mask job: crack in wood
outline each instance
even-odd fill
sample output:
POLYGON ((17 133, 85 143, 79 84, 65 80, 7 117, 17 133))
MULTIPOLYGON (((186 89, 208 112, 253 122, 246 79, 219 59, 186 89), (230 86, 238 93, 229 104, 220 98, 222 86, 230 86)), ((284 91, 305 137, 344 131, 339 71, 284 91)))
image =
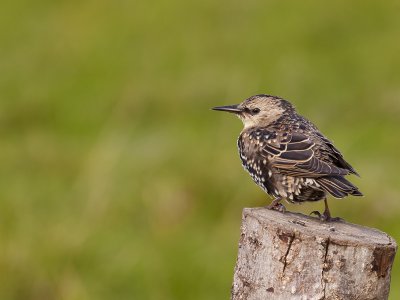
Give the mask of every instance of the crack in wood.
POLYGON ((327 264, 328 264, 327 260, 327 256, 330 243, 330 238, 329 236, 325 242, 325 248, 324 259, 322 267, 321 276, 321 284, 323 287, 323 298, 321 299, 326 299, 326 291, 327 283, 324 278, 324 273, 330 269, 327 264))
POLYGON ((282 276, 285 272, 285 271, 287 264, 287 257, 289 253, 293 242, 295 238, 295 234, 289 236, 288 247, 286 252, 283 258, 283 265, 284 263, 283 267, 282 276))

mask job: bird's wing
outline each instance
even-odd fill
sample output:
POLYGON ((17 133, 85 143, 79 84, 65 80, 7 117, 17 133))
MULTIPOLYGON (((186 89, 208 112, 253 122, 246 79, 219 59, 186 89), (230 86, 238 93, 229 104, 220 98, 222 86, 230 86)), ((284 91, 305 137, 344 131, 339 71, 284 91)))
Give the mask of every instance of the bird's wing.
POLYGON ((335 147, 331 141, 321 134, 317 132, 318 137, 332 150, 329 154, 334 162, 338 167, 343 168, 349 170, 349 173, 359 176, 359 175, 355 170, 344 158, 340 151, 335 147))
POLYGON ((308 137, 301 133, 294 132, 279 141, 274 135, 264 135, 264 138, 261 153, 263 156, 267 157, 271 165, 287 175, 294 176, 298 176, 317 177, 329 175, 346 175, 351 172, 347 169, 341 168, 331 163, 322 160, 315 155, 315 151, 317 150, 316 144, 308 137))

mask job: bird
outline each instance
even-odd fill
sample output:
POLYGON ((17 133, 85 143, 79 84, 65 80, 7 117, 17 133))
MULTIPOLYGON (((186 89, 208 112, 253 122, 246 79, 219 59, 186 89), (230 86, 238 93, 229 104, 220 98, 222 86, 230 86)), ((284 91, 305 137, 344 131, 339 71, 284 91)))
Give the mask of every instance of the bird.
POLYGON ((239 104, 213 107, 212 110, 227 112, 234 114, 242 121, 244 126, 237 141, 238 150, 242 164, 257 185, 273 198, 271 204, 266 208, 285 212, 285 208, 281 201, 285 200, 290 203, 300 203, 324 200, 325 208, 323 213, 313 211, 321 220, 328 221, 336 220, 341 218, 332 218, 328 205, 327 196, 331 195, 335 198, 343 198, 350 195, 355 196, 364 196, 357 187, 344 177, 351 174, 360 176, 355 170, 344 158, 342 154, 327 137, 325 137, 313 123, 299 114, 290 102, 280 97, 266 94, 260 94, 249 97, 239 104))

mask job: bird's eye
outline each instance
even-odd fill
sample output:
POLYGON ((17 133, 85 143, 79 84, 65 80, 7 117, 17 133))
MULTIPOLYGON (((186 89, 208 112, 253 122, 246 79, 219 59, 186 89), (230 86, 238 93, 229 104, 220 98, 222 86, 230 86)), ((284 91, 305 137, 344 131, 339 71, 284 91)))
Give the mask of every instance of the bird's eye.
POLYGON ((259 108, 255 108, 251 110, 252 114, 257 114, 261 111, 260 110, 259 108))

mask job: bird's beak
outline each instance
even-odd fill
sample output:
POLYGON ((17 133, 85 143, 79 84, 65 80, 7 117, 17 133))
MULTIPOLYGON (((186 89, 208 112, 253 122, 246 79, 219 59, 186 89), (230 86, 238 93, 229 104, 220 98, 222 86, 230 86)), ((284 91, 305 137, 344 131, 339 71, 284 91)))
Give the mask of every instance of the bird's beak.
POLYGON ((241 113, 243 110, 237 106, 239 105, 237 104, 235 105, 221 106, 212 108, 212 110, 221 111, 223 111, 233 113, 241 113))

